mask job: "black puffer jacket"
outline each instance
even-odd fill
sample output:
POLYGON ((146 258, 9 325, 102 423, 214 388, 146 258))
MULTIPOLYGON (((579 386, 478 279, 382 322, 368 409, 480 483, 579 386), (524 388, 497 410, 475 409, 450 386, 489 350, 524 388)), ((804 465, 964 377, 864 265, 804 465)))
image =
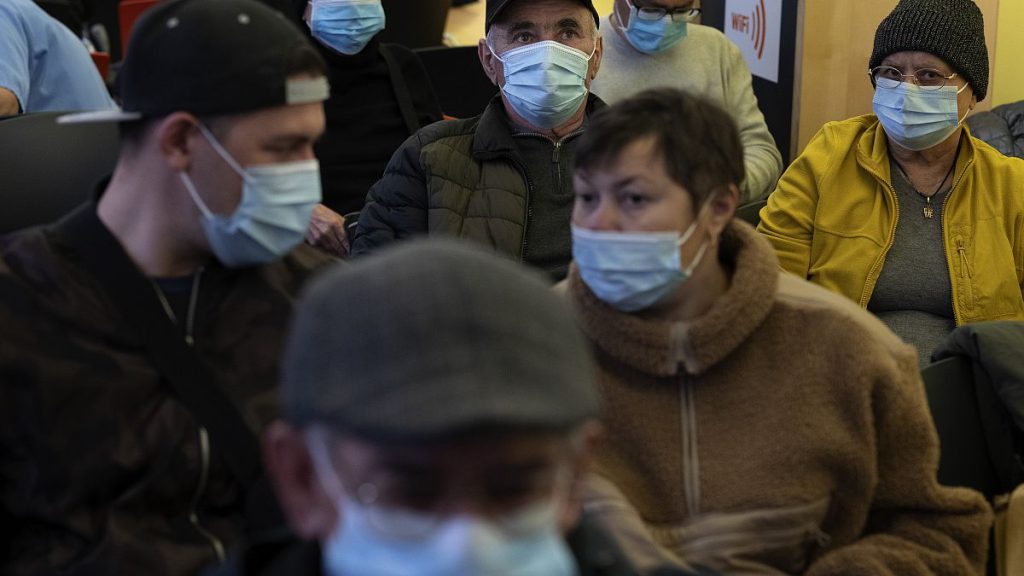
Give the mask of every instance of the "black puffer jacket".
POLYGON ((967 121, 972 135, 986 142, 1007 156, 1024 158, 1024 100, 1012 103, 998 106, 989 111, 981 112, 970 117, 967 121))
MULTIPOLYGON (((420 130, 406 141, 392 158, 382 178, 371 188, 359 219, 353 243, 353 254, 364 254, 386 244, 416 235, 437 234, 467 239, 492 248, 498 253, 523 261, 527 223, 532 203, 550 191, 530 181, 525 163, 499 95, 490 102, 482 115, 473 118, 438 122, 420 130)), ((563 150, 554 162, 568 171, 574 160, 570 150, 563 150)), ((589 94, 586 108, 588 116, 605 105, 598 97, 589 94)), ((566 244, 560 269, 562 277, 571 257, 571 247, 566 244)), ((529 166, 535 170, 548 170, 547 166, 529 166)), ((564 226, 569 227, 568 214, 564 226)))

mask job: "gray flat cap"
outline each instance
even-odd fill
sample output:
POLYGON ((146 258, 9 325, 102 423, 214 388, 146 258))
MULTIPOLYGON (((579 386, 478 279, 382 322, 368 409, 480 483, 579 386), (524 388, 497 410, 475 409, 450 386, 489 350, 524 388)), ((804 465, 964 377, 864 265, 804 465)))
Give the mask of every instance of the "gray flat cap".
POLYGON ((428 439, 483 426, 533 427, 565 430, 597 414, 598 405, 589 350, 564 302, 553 294, 547 282, 521 266, 489 253, 449 240, 424 240, 404 243, 323 275, 314 282, 299 302, 283 366, 284 416, 295 425, 322 424, 364 437, 395 440, 428 439))

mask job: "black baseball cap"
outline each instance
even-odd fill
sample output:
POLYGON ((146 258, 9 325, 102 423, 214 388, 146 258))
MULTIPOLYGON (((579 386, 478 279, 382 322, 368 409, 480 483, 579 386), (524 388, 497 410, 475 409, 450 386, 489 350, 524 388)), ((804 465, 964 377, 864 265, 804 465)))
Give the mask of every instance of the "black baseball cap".
MULTIPOLYGON (((485 34, 489 30, 493 22, 497 17, 501 11, 509 5, 518 0, 487 0, 486 5, 485 34)), ((577 2, 587 8, 592 14, 596 25, 599 26, 600 18, 593 4, 592 0, 577 0, 577 2)))
POLYGON ((330 95, 327 77, 288 79, 288 64, 295 50, 310 46, 305 34, 281 13, 255 0, 168 0, 153 7, 142 16, 134 28, 119 77, 122 105, 121 110, 86 112, 61 117, 62 123, 135 120, 183 111, 202 116, 235 114, 279 106, 324 101, 330 95))

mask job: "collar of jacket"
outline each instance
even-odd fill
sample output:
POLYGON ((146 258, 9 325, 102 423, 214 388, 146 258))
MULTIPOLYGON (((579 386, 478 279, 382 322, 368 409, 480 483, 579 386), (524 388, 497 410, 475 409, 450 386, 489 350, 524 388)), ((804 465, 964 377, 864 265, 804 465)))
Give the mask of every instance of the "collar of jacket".
MULTIPOLYGON (((479 118, 473 141, 473 159, 484 161, 516 154, 517 147, 511 130, 509 126, 509 119, 504 107, 500 91, 491 100, 479 118)), ((585 113, 587 117, 607 106, 602 100, 592 93, 588 93, 588 97, 585 113)))
MULTIPOLYGON (((83 260, 82 255, 88 252, 106 258, 114 257, 119 252, 126 258, 130 258, 119 241, 100 219, 97 212, 99 195, 99 191, 95 198, 73 210, 48 228, 47 232, 51 242, 72 261, 80 264, 83 260)), ((228 292, 239 272, 220 265, 215 259, 211 259, 203 269, 203 287, 196 314, 196 318, 208 318, 214 316, 213 310, 228 292)), ((124 339, 132 342, 133 335, 124 334, 119 326, 110 325, 102 329, 118 342, 124 339)), ((102 295, 109 310, 116 310, 115 317, 120 315, 120 306, 112 301, 100 287, 94 278, 91 282, 102 295)), ((136 269, 139 275, 144 276, 141 270, 136 269)), ((93 271, 87 271, 88 275, 92 275, 93 271)), ((102 183, 100 191, 106 186, 102 183)))
MULTIPOLYGON (((856 158, 859 165, 888 187, 891 182, 888 138, 876 116, 866 114, 863 118, 868 126, 856 141, 856 158)), ((966 172, 967 168, 972 164, 975 156, 975 145, 968 126, 965 122, 961 127, 963 131, 957 157, 953 187, 955 188, 966 172)))
POLYGON ((568 290, 584 333, 604 353, 638 370, 659 377, 675 376, 682 369, 693 375, 702 374, 724 359, 742 344, 764 321, 773 306, 778 285, 779 264, 771 245, 748 224, 735 220, 730 226, 738 241, 738 248, 725 258, 732 258, 735 264, 728 288, 703 315, 688 323, 646 318, 621 312, 600 301, 583 282, 575 265, 571 266, 568 281, 568 290))

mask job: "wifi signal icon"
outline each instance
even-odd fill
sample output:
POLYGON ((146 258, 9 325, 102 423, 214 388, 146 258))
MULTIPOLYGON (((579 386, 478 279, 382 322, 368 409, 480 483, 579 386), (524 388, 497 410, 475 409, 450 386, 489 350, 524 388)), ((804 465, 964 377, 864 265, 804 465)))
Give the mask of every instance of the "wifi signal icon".
POLYGON ((766 17, 765 0, 759 0, 755 7, 752 16, 752 25, 750 29, 751 38, 759 60, 762 58, 763 52, 765 46, 766 28, 766 17))

